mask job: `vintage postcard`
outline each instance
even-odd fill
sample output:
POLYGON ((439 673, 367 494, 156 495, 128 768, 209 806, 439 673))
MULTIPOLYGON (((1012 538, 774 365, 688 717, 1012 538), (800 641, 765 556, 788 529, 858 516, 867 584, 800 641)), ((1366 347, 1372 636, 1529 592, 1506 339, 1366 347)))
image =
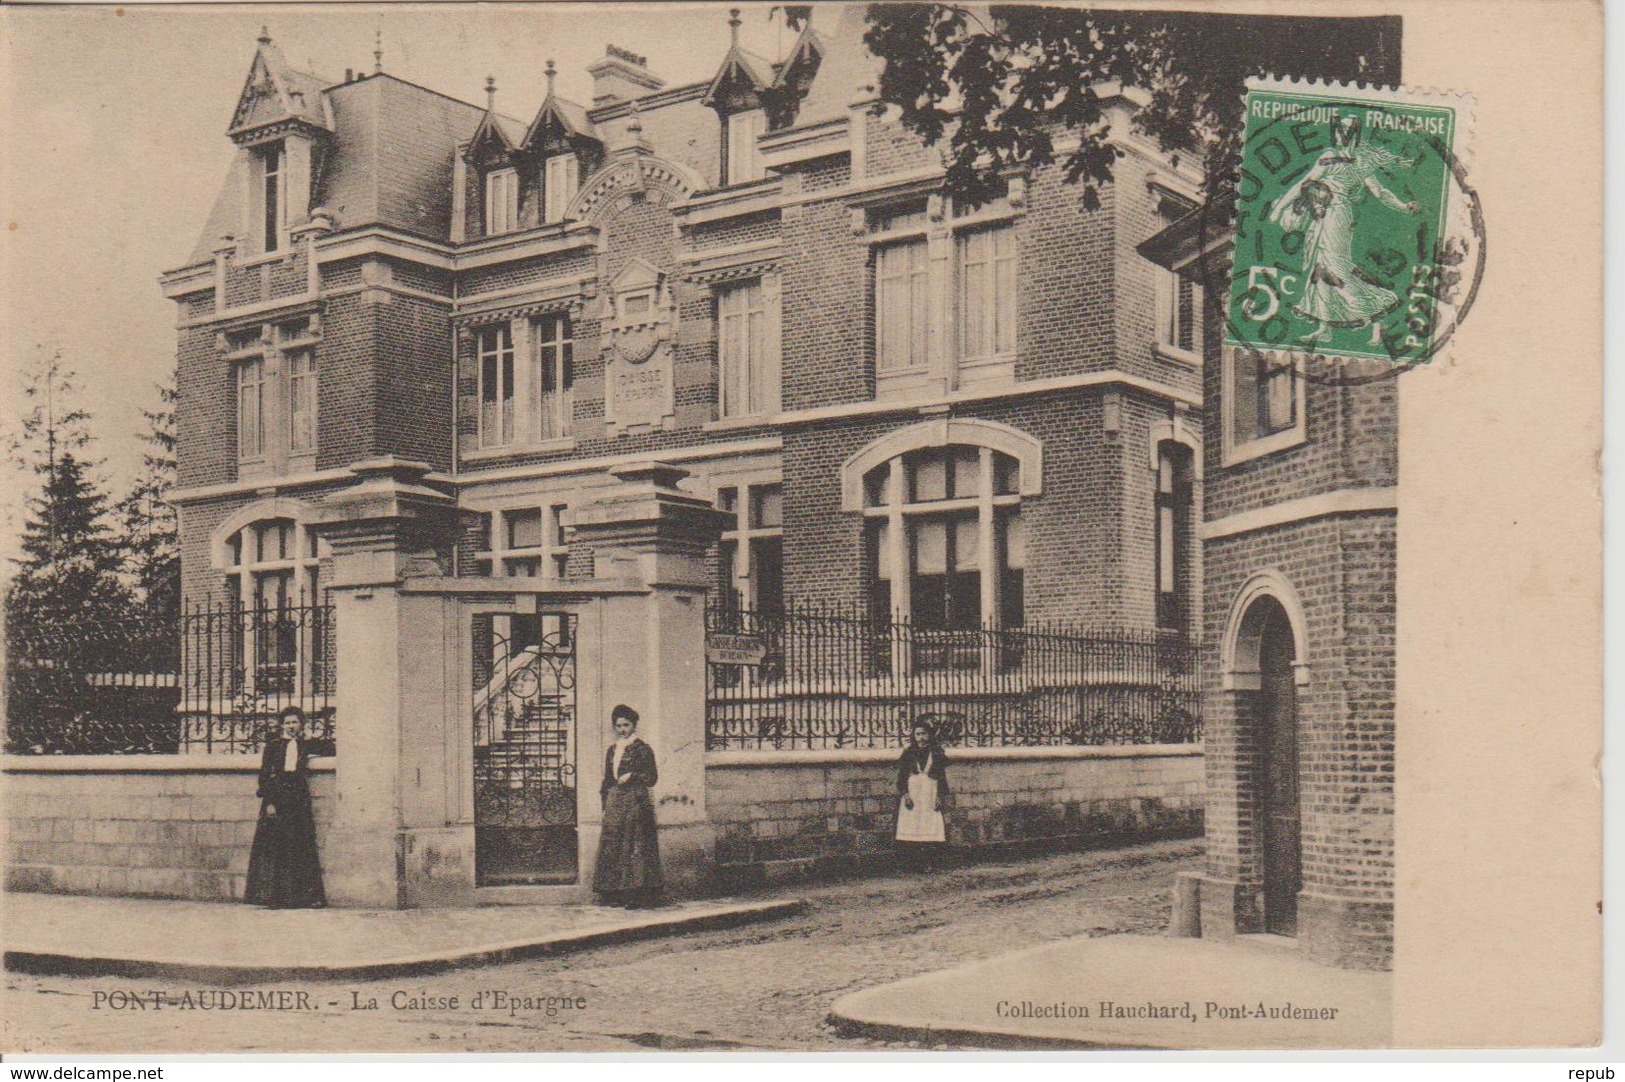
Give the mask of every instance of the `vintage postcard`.
POLYGON ((918 4, 21 6, 3 10, 7 492, 3 768, 3 1053, 800 1051, 1588 1047, 1601 1041, 1601 8, 1588 2, 1273 1, 1124 7, 918 4))

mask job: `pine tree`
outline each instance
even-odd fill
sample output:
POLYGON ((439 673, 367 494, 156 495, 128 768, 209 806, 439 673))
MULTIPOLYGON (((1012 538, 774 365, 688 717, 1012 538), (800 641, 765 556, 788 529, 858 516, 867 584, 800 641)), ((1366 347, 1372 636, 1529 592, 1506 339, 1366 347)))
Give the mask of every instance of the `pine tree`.
POLYGON ((121 550, 110 526, 108 496, 95 471, 99 464, 89 456, 92 442, 89 413, 76 405, 75 377, 56 352, 42 358, 26 376, 23 392, 28 408, 9 447, 14 464, 38 478, 38 488, 26 500, 20 559, 5 598, 5 622, 10 670, 8 674, 8 746, 54 747, 66 731, 83 724, 75 682, 91 671, 119 671, 131 665, 131 644, 123 626, 134 611, 132 594, 120 580, 121 550))
POLYGON ((178 394, 172 381, 158 386, 159 406, 155 409, 141 411, 149 427, 140 437, 147 447, 143 455, 144 471, 118 506, 125 572, 148 616, 161 627, 165 621, 178 625, 181 596, 178 515, 167 499, 177 477, 175 410, 178 394))

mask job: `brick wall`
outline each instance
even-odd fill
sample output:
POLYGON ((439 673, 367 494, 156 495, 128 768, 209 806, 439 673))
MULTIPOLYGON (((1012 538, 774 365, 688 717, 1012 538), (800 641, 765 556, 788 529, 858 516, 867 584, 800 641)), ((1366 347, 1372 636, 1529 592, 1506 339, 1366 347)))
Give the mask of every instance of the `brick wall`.
POLYGON ((452 463, 452 335, 449 320, 449 305, 394 294, 387 303, 375 306, 373 339, 377 349, 378 367, 376 441, 372 453, 425 462, 437 469, 449 469, 452 463))
POLYGON ((1120 184, 1102 188, 1100 210, 1084 211, 1079 187, 1063 183, 1054 169, 1039 173, 1029 184, 1028 213, 1017 222, 1019 289, 1017 377, 1025 380, 1115 367, 1114 309, 1117 291, 1113 273, 1114 217, 1120 184))
MULTIPOLYGON (((229 901, 241 900, 259 804, 255 791, 259 763, 256 757, 86 756, 42 761, 8 757, 4 765, 6 838, 5 886, 8 890, 229 901)), ((319 849, 326 836, 333 800, 331 764, 318 763, 311 779, 319 849)))
POLYGON ((848 208, 841 202, 810 203, 785 216, 783 225, 782 306, 783 406, 790 411, 867 400, 873 397, 872 304, 868 245, 864 238, 852 236, 848 208))
MULTIPOLYGON (((1198 748, 949 749, 948 781, 956 803, 948 818, 949 842, 961 859, 978 859, 1013 851, 1096 848, 1143 839, 1200 835, 1202 822, 1201 757, 1198 748)), ((894 860, 896 751, 710 755, 706 774, 706 809, 716 832, 715 862, 724 887, 827 877, 888 865, 894 860)))
POLYGON ((464 297, 513 288, 554 279, 587 275, 594 271, 596 258, 590 251, 574 250, 545 260, 527 259, 466 271, 460 277, 460 291, 464 297))
POLYGON ((317 465, 322 469, 340 467, 371 457, 379 443, 377 399, 379 384, 389 377, 382 367, 376 307, 356 292, 328 299, 324 307, 321 342, 318 348, 318 406, 317 465))
POLYGON ((778 238, 780 218, 778 210, 774 210, 730 218, 715 222, 707 222, 685 230, 685 236, 690 246, 697 250, 768 241, 778 238))
MULTIPOLYGON (((236 478, 235 388, 229 365, 220 358, 214 330, 206 327, 189 327, 179 331, 177 349, 177 389, 180 396, 176 406, 178 482, 183 487, 225 483, 236 478)), ((212 311, 212 293, 196 298, 198 303, 182 306, 193 319, 212 311)))
POLYGON ((1273 568, 1293 585, 1304 611, 1309 683, 1297 689, 1304 891, 1348 899, 1391 902, 1393 894, 1394 644, 1394 519, 1390 513, 1337 515, 1206 542, 1204 727, 1209 791, 1208 874, 1255 885, 1262 880, 1262 841, 1256 828, 1258 749, 1255 693, 1223 691, 1220 686, 1220 648, 1232 605, 1245 580, 1258 571, 1273 568))
POLYGON ((865 110, 862 121, 864 128, 862 135, 865 140, 867 165, 870 175, 875 176, 932 167, 940 164, 935 150, 924 147, 920 140, 903 126, 895 109, 889 107, 884 115, 878 116, 865 110))

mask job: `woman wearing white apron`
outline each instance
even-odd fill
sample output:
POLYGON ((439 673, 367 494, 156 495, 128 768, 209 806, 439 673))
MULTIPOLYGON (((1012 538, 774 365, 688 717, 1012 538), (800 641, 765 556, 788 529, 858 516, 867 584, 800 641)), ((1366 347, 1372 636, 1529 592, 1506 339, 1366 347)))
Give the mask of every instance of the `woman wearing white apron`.
POLYGON ((913 726, 911 743, 900 756, 897 767, 897 789, 899 803, 895 836, 900 866, 920 871, 935 866, 946 841, 944 814, 949 796, 945 770, 948 758, 935 741, 934 731, 928 723, 918 722, 913 726))

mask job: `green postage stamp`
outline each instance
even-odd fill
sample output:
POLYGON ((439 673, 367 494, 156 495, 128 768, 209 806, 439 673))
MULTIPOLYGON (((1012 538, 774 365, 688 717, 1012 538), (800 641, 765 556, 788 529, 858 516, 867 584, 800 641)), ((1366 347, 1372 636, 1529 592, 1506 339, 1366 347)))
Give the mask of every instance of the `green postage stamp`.
POLYGON ((1245 102, 1244 144, 1238 181, 1233 274, 1226 303, 1226 345, 1262 351, 1416 364, 1434 357, 1470 304, 1483 244, 1476 204, 1458 148, 1470 126, 1470 99, 1394 89, 1372 89, 1271 79, 1249 80, 1245 102))

